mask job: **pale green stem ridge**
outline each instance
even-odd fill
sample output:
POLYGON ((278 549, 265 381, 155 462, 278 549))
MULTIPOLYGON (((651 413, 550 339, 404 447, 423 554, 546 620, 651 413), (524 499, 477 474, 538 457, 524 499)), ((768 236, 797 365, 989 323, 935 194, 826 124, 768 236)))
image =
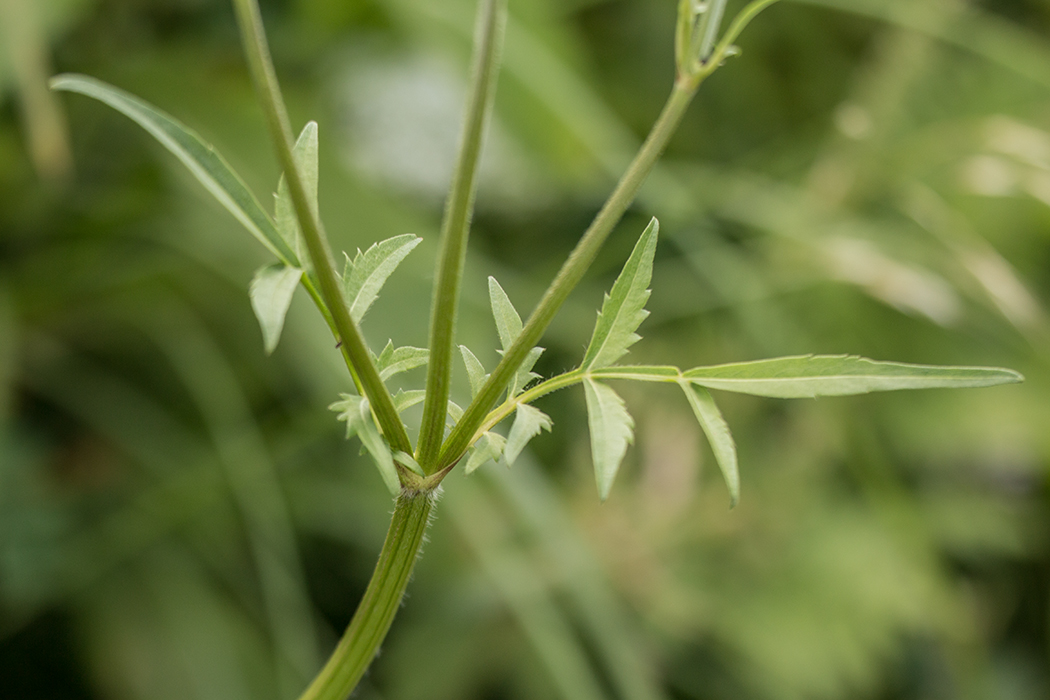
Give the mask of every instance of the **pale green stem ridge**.
POLYGON ((270 56, 256 0, 234 0, 245 51, 282 168, 284 172, 301 230, 316 274, 320 293, 329 311, 343 348, 351 364, 351 369, 369 401, 377 420, 387 439, 396 450, 410 451, 411 447, 405 428, 394 406, 391 394, 379 375, 363 338, 352 318, 341 291, 339 279, 321 222, 312 208, 292 152, 292 132, 270 56))
POLYGON ((422 544, 436 496, 435 491, 416 491, 402 490, 374 573, 367 589, 343 637, 319 674, 301 696, 299 700, 345 700, 360 680, 375 656, 399 607, 422 544))
POLYGON ((568 296, 581 280, 602 246, 635 198, 643 183, 667 145, 695 94, 700 81, 678 79, 661 114, 643 145, 616 188, 565 263, 530 317, 523 330, 472 402, 443 445, 437 465, 444 467, 457 461, 469 446, 475 433, 529 352, 537 343, 568 296))
POLYGON ((443 437, 450 389, 455 326, 463 270, 477 183, 477 174, 486 122, 491 111, 497 78, 501 40, 505 26, 505 0, 485 0, 479 13, 474 62, 460 149, 451 184, 442 227, 441 250, 437 264, 430 324, 429 357, 426 386, 426 395, 417 455, 417 460, 429 475, 437 470, 437 459, 443 437))

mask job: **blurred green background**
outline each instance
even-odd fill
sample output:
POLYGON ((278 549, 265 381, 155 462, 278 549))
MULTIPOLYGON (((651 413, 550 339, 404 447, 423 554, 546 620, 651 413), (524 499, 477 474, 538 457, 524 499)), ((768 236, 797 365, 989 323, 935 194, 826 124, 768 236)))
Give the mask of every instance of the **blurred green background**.
MULTIPOLYGON (((791 403, 725 395, 722 406, 740 447, 744 499, 734 511, 689 409, 673 391, 623 386, 638 434, 610 501, 600 507, 593 487, 582 395, 563 391, 540 402, 556 423, 511 470, 490 464, 470 478, 453 473, 400 617, 357 697, 364 699, 1018 699, 1050 698, 1050 335, 1045 308, 1050 292, 1050 2, 1041 0, 784 0, 755 22, 740 42, 744 53, 710 79, 649 185, 549 333, 539 370, 549 375, 577 364, 602 297, 650 215, 664 224, 648 318, 630 360, 689 366, 819 351, 925 363, 1006 365, 1027 374, 1025 385, 791 403)), ((392 506, 378 476, 326 407, 350 384, 330 336, 306 297, 296 297, 281 346, 267 358, 245 289, 267 255, 159 145, 126 118, 81 96, 49 96, 43 82, 54 71, 86 72, 142 96, 201 132, 267 202, 279 175, 242 61, 232 9, 223 0, 0 0, 0 697, 13 699, 226 700, 294 699, 343 630, 372 571, 392 506)), ((503 72, 484 166, 458 336, 491 368, 498 357, 484 280, 495 274, 520 309, 530 310, 656 116, 671 85, 675 0, 512 0, 503 72)), ((263 0, 263 11, 294 123, 320 122, 322 216, 338 251, 410 231, 426 239, 395 275, 363 325, 369 342, 425 345, 432 258, 459 126, 474 9, 473 0, 263 0)))

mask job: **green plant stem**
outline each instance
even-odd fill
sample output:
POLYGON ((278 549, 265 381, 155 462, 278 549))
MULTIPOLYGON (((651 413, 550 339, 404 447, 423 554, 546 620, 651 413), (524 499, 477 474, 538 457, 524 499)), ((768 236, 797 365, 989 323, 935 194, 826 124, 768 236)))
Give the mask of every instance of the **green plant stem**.
POLYGON ((374 573, 367 589, 343 637, 319 674, 301 696, 299 700, 344 700, 356 686, 376 654, 399 607, 412 570, 422 545, 432 509, 436 499, 435 491, 415 491, 403 490, 398 499, 391 523, 374 573))
POLYGON ((382 430, 395 450, 411 452, 411 446, 404 426, 395 408, 391 394, 380 377, 362 336, 351 316, 341 289, 339 279, 321 222, 312 207, 293 155, 292 134, 270 55, 256 0, 234 0, 245 51, 281 166, 284 171, 302 234, 312 261, 321 295, 329 311, 340 340, 382 430))
POLYGON ((426 396, 416 459, 428 474, 436 471, 436 463, 444 433, 450 387, 455 325, 463 271, 477 184, 477 174, 486 120, 491 110, 497 77, 501 39, 505 22, 505 0, 485 0, 481 6, 475 43, 475 56, 459 154, 452 180, 442 227, 441 248, 435 279, 430 325, 429 356, 426 386, 426 396))
POLYGON ((592 264, 601 247, 633 201, 645 180, 666 147, 704 77, 680 76, 663 110, 643 145, 615 189, 561 269, 525 325, 524 329, 465 412, 463 417, 453 429, 442 448, 438 464, 443 467, 453 463, 461 457, 470 445, 474 435, 528 353, 538 342, 561 306, 592 264))
POLYGON ((728 0, 710 0, 707 10, 701 18, 697 33, 700 38, 700 46, 698 54, 702 61, 706 61, 710 56, 716 40, 718 31, 720 28, 728 0))

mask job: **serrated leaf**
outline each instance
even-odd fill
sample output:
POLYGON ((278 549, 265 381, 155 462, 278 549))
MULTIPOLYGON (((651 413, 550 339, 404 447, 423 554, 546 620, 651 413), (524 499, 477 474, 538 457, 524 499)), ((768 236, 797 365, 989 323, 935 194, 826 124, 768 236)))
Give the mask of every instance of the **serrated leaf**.
POLYGON ((524 448, 531 440, 543 430, 551 431, 552 423, 550 418, 538 409, 527 404, 521 404, 516 408, 515 419, 507 439, 504 454, 508 465, 513 464, 524 448))
POLYGON ((299 259, 278 232, 273 222, 243 181, 217 151, 192 130, 161 110, 130 94, 96 79, 84 75, 62 74, 49 81, 51 89, 78 93, 98 100, 117 110, 140 125, 181 161, 217 200, 255 237, 284 263, 290 266, 298 266, 299 259))
POLYGON ((932 366, 876 361, 860 357, 844 356, 800 356, 696 368, 682 374, 686 380, 709 388, 774 398, 808 398, 851 395, 880 391, 912 389, 983 387, 1023 381, 1023 376, 1011 370, 998 368, 932 366))
POLYGON ((658 221, 654 218, 643 233, 610 292, 606 295, 590 342, 581 365, 582 369, 600 368, 610 366, 626 353, 629 347, 641 339, 635 332, 648 315, 644 307, 650 296, 649 286, 659 229, 658 221))
POLYGON ((303 273, 301 269, 278 264, 266 266, 257 271, 249 287, 249 294, 252 307, 262 330, 266 354, 271 354, 278 344, 288 310, 295 290, 303 273))
POLYGON ((385 381, 393 376, 426 365, 430 353, 427 349, 408 346, 395 349, 391 340, 388 343, 382 352, 376 359, 376 366, 382 380, 385 381))
POLYGON ((681 386, 700 425, 706 435, 729 491, 731 507, 735 507, 739 501, 740 493, 740 481, 736 448, 728 425, 710 394, 705 388, 683 382, 681 386))
POLYGON ((339 412, 338 419, 347 422, 347 438, 356 434, 371 457, 388 489, 396 497, 400 491, 400 482, 390 449, 373 421, 369 403, 363 396, 342 394, 343 400, 330 405, 330 409, 339 412))
POLYGON ((359 249, 353 261, 347 255, 343 279, 345 297, 354 321, 360 323, 364 315, 376 299, 383 285, 403 259, 423 240, 413 234, 403 234, 374 244, 362 253, 359 249))
POLYGON ((469 475, 489 461, 498 462, 507 444, 507 439, 497 433, 491 431, 484 433, 470 450, 464 473, 469 475))
POLYGON ((608 498, 616 475, 624 457, 628 446, 633 443, 633 433, 634 421, 627 411, 624 401, 608 386, 588 378, 584 384, 591 444, 592 457, 599 496, 603 502, 608 498))
POLYGON ((460 348, 468 376, 471 388, 471 397, 475 397, 489 377, 480 361, 476 357, 466 346, 461 345, 460 348))
MULTIPOLYGON (((519 315, 503 289, 495 278, 490 276, 488 280, 491 306, 502 348, 501 353, 508 351, 523 329, 523 323, 519 315)), ((508 388, 508 398, 512 398, 518 395, 528 383, 540 376, 531 371, 545 349, 539 347, 535 347, 530 350, 522 364, 516 372, 513 380, 508 388)))
POLYGON ((393 398, 394 405, 397 412, 400 413, 424 401, 426 392, 423 390, 410 390, 408 391, 399 391, 393 398))
MULTIPOLYGON (((318 197, 318 131, 316 122, 310 121, 303 129, 293 149, 293 156, 302 179, 314 216, 319 212, 318 197)), ((298 221, 285 176, 283 173, 279 180, 275 201, 275 225, 281 236, 295 252, 301 262, 308 259, 304 246, 298 221)))

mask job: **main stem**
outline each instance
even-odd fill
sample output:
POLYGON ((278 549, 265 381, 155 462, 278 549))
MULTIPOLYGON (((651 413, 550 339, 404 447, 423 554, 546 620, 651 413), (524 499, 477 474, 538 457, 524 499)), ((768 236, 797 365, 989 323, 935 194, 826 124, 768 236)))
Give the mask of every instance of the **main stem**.
POLYGON ((399 497, 380 557, 368 587, 343 637, 319 674, 298 700, 344 700, 357 685, 375 656, 397 612, 423 541, 436 496, 434 491, 403 491, 399 497))

